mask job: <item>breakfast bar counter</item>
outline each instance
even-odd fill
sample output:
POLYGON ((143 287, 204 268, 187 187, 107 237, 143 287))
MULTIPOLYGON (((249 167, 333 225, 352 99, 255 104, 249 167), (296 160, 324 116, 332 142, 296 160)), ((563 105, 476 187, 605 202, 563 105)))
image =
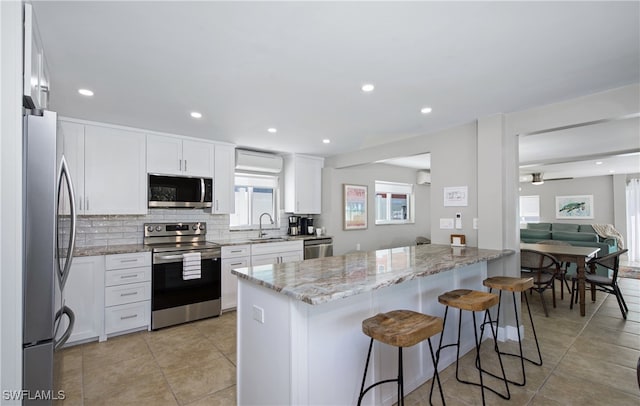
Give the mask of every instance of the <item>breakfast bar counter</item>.
MULTIPOLYGON (((238 278, 238 316, 237 380, 238 404, 319 404, 356 404, 369 340, 361 331, 361 321, 380 312, 398 309, 408 309, 442 317, 445 308, 437 302, 438 295, 453 289, 482 289, 482 281, 487 275, 487 263, 514 253, 509 250, 489 250, 467 247, 427 244, 366 252, 288 263, 243 268, 232 271, 238 278)), ((431 378, 433 371, 427 343, 421 343, 405 350, 405 394, 431 378)), ((372 357, 369 381, 392 378, 396 373, 394 348, 376 345, 372 357)), ((367 404, 392 404, 396 393, 394 384, 377 387, 365 400, 367 404)), ((455 360, 455 351, 443 353, 438 369, 442 369, 455 360)), ((462 344, 462 353, 470 350, 474 343, 470 329, 462 344)), ((444 340, 453 340, 455 332, 447 329, 444 340)), ((463 328, 469 321, 464 318, 463 328)))

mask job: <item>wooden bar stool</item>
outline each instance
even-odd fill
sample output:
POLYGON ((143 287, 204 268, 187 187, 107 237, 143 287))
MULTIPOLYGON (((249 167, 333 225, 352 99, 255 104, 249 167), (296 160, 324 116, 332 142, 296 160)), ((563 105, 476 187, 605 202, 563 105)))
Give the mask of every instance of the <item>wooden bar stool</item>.
POLYGON ((402 348, 412 346, 426 339, 429 343, 429 347, 434 367, 434 380, 437 380, 441 395, 443 404, 445 403, 437 368, 437 361, 434 354, 430 338, 443 330, 443 318, 427 315, 409 310, 396 310, 385 313, 381 313, 362 321, 362 331, 371 338, 358 402, 359 406, 365 394, 374 387, 384 383, 397 382, 398 390, 398 405, 404 405, 403 369, 402 360, 402 348), (365 388, 366 377, 374 339, 392 346, 398 347, 398 377, 377 382, 365 388))
MULTIPOLYGON (((444 333, 441 335, 439 347, 436 353, 436 364, 439 360, 441 351, 445 348, 453 346, 457 347, 456 362, 456 378, 459 382, 481 387, 483 405, 485 405, 485 389, 489 390, 502 398, 506 400, 510 400, 510 392, 501 357, 500 352, 497 353, 503 377, 499 377, 504 381, 506 391, 506 395, 500 393, 496 390, 484 384, 483 377, 483 370, 481 365, 480 352, 482 339, 478 337, 477 326, 475 314, 476 311, 485 311, 485 316, 491 323, 491 317, 489 309, 499 303, 499 296, 493 293, 479 291, 466 289, 460 289, 447 292, 438 297, 438 301, 442 304, 446 306, 443 327, 444 330, 446 323, 449 307, 459 308, 459 318, 457 342, 444 345, 442 343, 444 333), (479 373, 480 383, 462 380, 459 375, 460 342, 463 310, 471 311, 473 319, 473 327, 476 349, 476 363, 479 373)), ((492 330, 494 341, 497 347, 497 338, 496 333, 492 330)), ((430 401, 433 391, 433 381, 430 394, 430 401)))
MULTIPOLYGON (((519 347, 519 354, 508 353, 499 351, 497 345, 495 348, 500 354, 505 355, 519 357, 521 361, 522 373, 522 382, 517 382, 509 379, 509 382, 518 386, 524 386, 526 383, 526 377, 525 373, 524 360, 538 366, 542 366, 542 360, 541 353, 526 293, 527 290, 533 287, 533 278, 527 278, 501 276, 497 277, 491 277, 484 280, 483 285, 489 288, 491 293, 494 288, 500 291, 499 296, 500 300, 498 304, 497 316, 495 321, 496 325, 496 330, 498 329, 501 305, 502 291, 508 291, 512 292, 519 347), (515 293, 520 291, 525 300, 538 353, 538 361, 534 361, 523 356, 522 341, 519 325, 520 326, 515 293)), ((482 325, 481 332, 483 332, 485 324, 492 324, 485 319, 482 325)), ((487 371, 487 373, 497 378, 497 376, 487 371)))

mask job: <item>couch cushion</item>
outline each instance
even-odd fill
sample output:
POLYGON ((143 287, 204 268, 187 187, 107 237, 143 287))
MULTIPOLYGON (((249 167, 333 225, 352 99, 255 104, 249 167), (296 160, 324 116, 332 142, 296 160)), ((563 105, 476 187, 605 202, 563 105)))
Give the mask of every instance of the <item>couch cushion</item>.
POLYGON ((558 231, 565 232, 563 231, 572 232, 578 232, 579 230, 580 225, 578 224, 557 223, 556 223, 552 223, 552 230, 553 232, 558 231))
POLYGON ((534 240, 540 240, 551 239, 551 232, 547 231, 531 229, 520 229, 520 235, 521 239, 534 240))
POLYGON ((550 231, 551 229, 551 223, 527 223, 527 229, 539 230, 550 231))
POLYGON ((581 232, 585 232, 590 233, 597 234, 593 227, 589 224, 581 224, 578 231, 581 232))
POLYGON ((551 234, 553 240, 573 241, 590 242, 598 242, 598 236, 595 234, 575 232, 557 231, 553 231, 551 234))

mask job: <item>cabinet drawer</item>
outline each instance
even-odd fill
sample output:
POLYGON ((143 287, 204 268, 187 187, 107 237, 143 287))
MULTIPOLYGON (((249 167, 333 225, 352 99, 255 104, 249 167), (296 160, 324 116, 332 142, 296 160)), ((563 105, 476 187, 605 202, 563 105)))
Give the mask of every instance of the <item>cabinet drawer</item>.
POLYGON ((139 252, 137 253, 117 254, 113 255, 109 255, 105 256, 105 264, 106 270, 110 270, 130 268, 149 266, 151 265, 151 252, 139 252))
POLYGON ((150 281, 151 279, 151 268, 147 266, 138 268, 124 269, 108 271, 106 272, 105 281, 105 286, 112 286, 135 283, 150 281))
POLYGON ((252 255, 267 254, 276 253, 300 250, 302 253, 303 247, 303 243, 302 239, 297 241, 292 241, 269 243, 256 243, 251 246, 251 251, 252 255))
POLYGON ((140 283, 117 286, 105 287, 105 307, 130 303, 146 300, 150 300, 150 295, 151 285, 149 281, 140 283))
POLYGON ((138 303, 115 306, 105 309, 105 333, 110 334, 116 332, 124 331, 135 328, 149 325, 150 301, 144 301, 138 303))
POLYGON ((224 268, 229 270, 239 268, 243 268, 248 267, 250 263, 250 259, 247 257, 243 257, 245 258, 237 258, 223 259, 223 263, 222 263, 224 268))
POLYGON ((235 245, 233 246, 225 246, 221 247, 221 257, 224 259, 228 258, 243 257, 250 256, 250 245, 235 245))

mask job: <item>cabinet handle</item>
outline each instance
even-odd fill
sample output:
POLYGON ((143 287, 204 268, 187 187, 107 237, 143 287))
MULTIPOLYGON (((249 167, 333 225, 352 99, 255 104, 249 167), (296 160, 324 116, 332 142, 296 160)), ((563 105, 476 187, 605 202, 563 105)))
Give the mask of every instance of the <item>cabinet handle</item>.
POLYGON ((130 319, 138 317, 138 315, 136 314, 132 315, 126 316, 121 316, 120 319, 123 320, 130 319))
POLYGON ((233 263, 229 265, 233 266, 242 265, 242 262, 237 262, 239 263, 233 263))
POLYGON ((299 212, 300 208, 299 210, 299 201, 297 201, 296 204, 296 212, 299 212))
POLYGON ((187 161, 185 158, 184 163, 184 171, 186 172, 188 171, 187 166, 187 161))
POLYGON ((182 171, 182 161, 183 160, 179 159, 179 171, 182 171))
POLYGON ((216 211, 220 210, 219 209, 219 206, 217 198, 216 200, 215 207, 216 211))
POLYGON ((242 252, 242 250, 232 250, 229 252, 233 253, 242 252))
POLYGON ((84 209, 82 208, 82 204, 84 199, 83 198, 79 196, 78 201, 79 199, 79 210, 80 210, 84 209))
POLYGON ((88 212, 89 208, 89 198, 86 198, 86 209, 88 212))
POLYGON ((120 262, 123 263, 133 262, 137 262, 138 260, 134 258, 135 259, 121 259, 120 262))
POLYGON ((132 274, 130 275, 124 275, 119 278, 123 279, 133 278, 137 277, 137 274, 132 274))
POLYGON ((132 292, 128 293, 124 293, 120 294, 121 297, 130 296, 136 295, 139 293, 137 292, 132 292))

